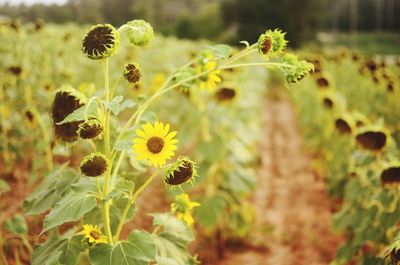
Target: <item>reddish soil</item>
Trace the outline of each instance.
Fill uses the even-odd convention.
[[[333,259],[336,249],[340,242],[340,236],[334,234],[330,231],[332,216],[330,209],[332,203],[328,197],[324,180],[316,175],[311,169],[311,161],[304,149],[302,138],[296,125],[296,118],[293,110],[288,100],[281,96],[267,100],[264,115],[264,128],[266,137],[261,147],[262,153],[262,167],[259,174],[259,182],[253,198],[253,202],[257,210],[255,229],[249,240],[253,244],[264,246],[264,250],[258,250],[253,247],[242,248],[239,253],[236,247],[227,251],[223,260],[217,264],[219,265],[327,265]]]

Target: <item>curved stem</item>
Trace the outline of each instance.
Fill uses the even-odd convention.
[[[220,67],[220,69],[226,69],[246,67],[253,66],[260,66],[275,67],[294,68],[296,67],[294,66],[289,64],[283,63],[265,62],[261,63],[248,63],[234,64]]]
[[[145,182],[140,188],[136,190],[136,192],[132,195],[131,196],[128,202],[125,207],[124,211],[122,215],[115,234],[114,238],[114,242],[118,242],[120,234],[123,226],[125,222],[125,220],[130,209],[135,203],[137,198],[152,182],[158,175],[160,171],[160,169],[156,169],[153,173]]]

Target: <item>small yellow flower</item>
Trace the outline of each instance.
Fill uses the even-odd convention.
[[[206,71],[211,71],[211,72],[204,76],[200,78],[200,89],[203,90],[207,88],[210,92],[211,91],[216,88],[216,87],[218,83],[222,82],[222,78],[218,75],[222,72],[219,70],[212,71],[214,68],[215,70],[217,66],[217,62],[212,60],[213,59],[208,57],[206,58],[207,62],[205,64],[196,68],[196,72],[199,73]]]
[[[87,225],[83,225],[83,229],[81,233],[82,233],[87,240],[88,240],[89,244],[96,244],[103,243],[107,243],[107,239],[102,233],[101,229],[96,225],[86,224]]]
[[[178,219],[184,221],[188,226],[192,226],[194,222],[194,220],[192,216],[192,209],[200,205],[199,203],[191,201],[187,193],[183,193],[181,194],[176,196],[175,198],[175,202],[171,204],[171,212],[175,214]]]
[[[163,123],[155,121],[154,125],[148,123],[142,126],[142,130],[136,130],[136,133],[139,137],[133,139],[134,144],[133,149],[134,153],[138,155],[136,159],[143,160],[147,160],[149,163],[149,165],[153,165],[156,167],[161,167],[166,164],[166,161],[174,156],[174,150],[176,150],[176,146],[175,144],[179,141],[174,138],[177,133],[176,131],[169,132],[170,125],[168,124],[164,125]]]

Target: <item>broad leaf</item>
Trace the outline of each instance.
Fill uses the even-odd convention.
[[[90,195],[86,192],[82,192],[78,193],[73,191],[68,194],[56,204],[54,208],[45,218],[44,223],[43,232],[62,224],[66,222],[74,221],[78,221],[84,214],[92,210],[96,205],[96,199]]]
[[[116,245],[112,246],[107,244],[100,244],[95,246],[91,248],[89,253],[91,262],[94,265],[147,265],[151,262],[155,260],[156,252],[156,248],[153,239],[149,233],[141,231],[136,230],[131,233],[126,241],[119,241]]]
[[[103,102],[107,109],[111,110],[111,112],[115,115],[117,115],[120,111],[120,105],[123,100],[123,96],[117,96],[110,101],[111,102],[103,101]]]
[[[227,59],[231,53],[232,50],[230,46],[223,44],[219,44],[217,45],[208,47],[213,51],[215,57],[218,59],[220,58]]]
[[[72,170],[64,167],[59,167],[51,172],[44,180],[40,186],[24,201],[24,210],[26,214],[30,215],[34,215],[42,213],[54,206],[57,201],[61,199],[64,194],[71,188],[71,184],[78,180],[79,176]]]
[[[90,104],[87,104],[77,109],[68,115],[65,119],[58,123],[57,124],[57,125],[61,125],[67,123],[75,121],[80,121],[85,120],[87,114],[87,118],[96,117],[97,113],[97,104],[94,99],[93,101],[90,101]],[[86,112],[86,116],[85,114]]]

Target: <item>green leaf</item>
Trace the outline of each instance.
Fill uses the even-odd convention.
[[[92,210],[96,205],[96,198],[90,195],[86,192],[82,192],[78,193],[74,191],[72,191],[64,197],[55,205],[53,210],[45,217],[44,223],[43,232],[62,224],[66,222],[74,221],[78,221],[84,214]]]
[[[80,255],[84,250],[81,243],[82,239],[82,236],[75,236],[70,239],[62,238],[58,239],[53,236],[48,239],[48,241],[38,247],[35,248],[32,258],[32,265],[76,265]]]
[[[137,103],[130,99],[126,99],[128,100],[123,101],[120,106],[119,111],[119,112],[123,112],[122,111],[128,108],[132,108],[136,106],[137,104]]]
[[[28,230],[26,222],[22,215],[17,215],[13,217],[5,222],[4,227],[6,230],[14,234],[26,234]]]
[[[97,113],[97,102],[96,104],[95,100],[89,100],[90,104],[87,104],[77,109],[71,113],[62,121],[58,123],[57,124],[57,125],[61,125],[67,123],[75,121],[80,121],[85,120],[85,114],[87,111],[87,116],[88,118],[92,117],[96,117]]]
[[[66,166],[61,166],[51,171],[49,175],[45,177],[44,181],[42,183],[29,197],[25,199],[24,204],[24,210],[26,214],[30,215],[34,215],[42,213],[51,208],[56,202],[60,200],[65,193],[71,188],[71,184],[77,181],[79,177],[73,170],[65,167]]]
[[[153,239],[149,233],[142,231],[135,230],[129,235],[128,240],[119,242],[113,246],[106,244],[99,244],[91,248],[89,254],[91,263],[94,265],[147,265],[151,262],[155,260],[156,252],[156,248]]]
[[[169,238],[173,241],[181,245],[186,245],[195,239],[194,235],[192,231],[183,221],[179,220],[174,216],[165,212],[164,214],[153,214],[153,226],[163,226],[163,235]]]
[[[156,258],[157,264],[158,265],[181,265],[173,259],[164,257],[157,256]]]
[[[132,150],[133,143],[133,139],[136,135],[135,130],[129,130],[122,136],[120,140],[116,141],[114,145],[115,150],[120,151],[124,151],[128,152],[128,151]]]
[[[211,198],[206,198],[202,201],[200,202],[200,206],[196,208],[195,212],[196,216],[196,220],[198,220],[199,224],[203,226],[211,229],[215,227],[220,219],[224,213],[225,208],[228,206],[226,201],[221,197],[216,195],[217,196],[209,197]]]
[[[112,102],[103,101],[103,102],[107,109],[111,110],[114,115],[118,115],[118,114],[120,111],[120,105],[123,100],[123,96],[117,96],[110,101]]]
[[[226,59],[230,56],[232,50],[230,46],[223,44],[217,44],[219,45],[211,46],[209,47],[214,54],[217,59],[221,58]]]

